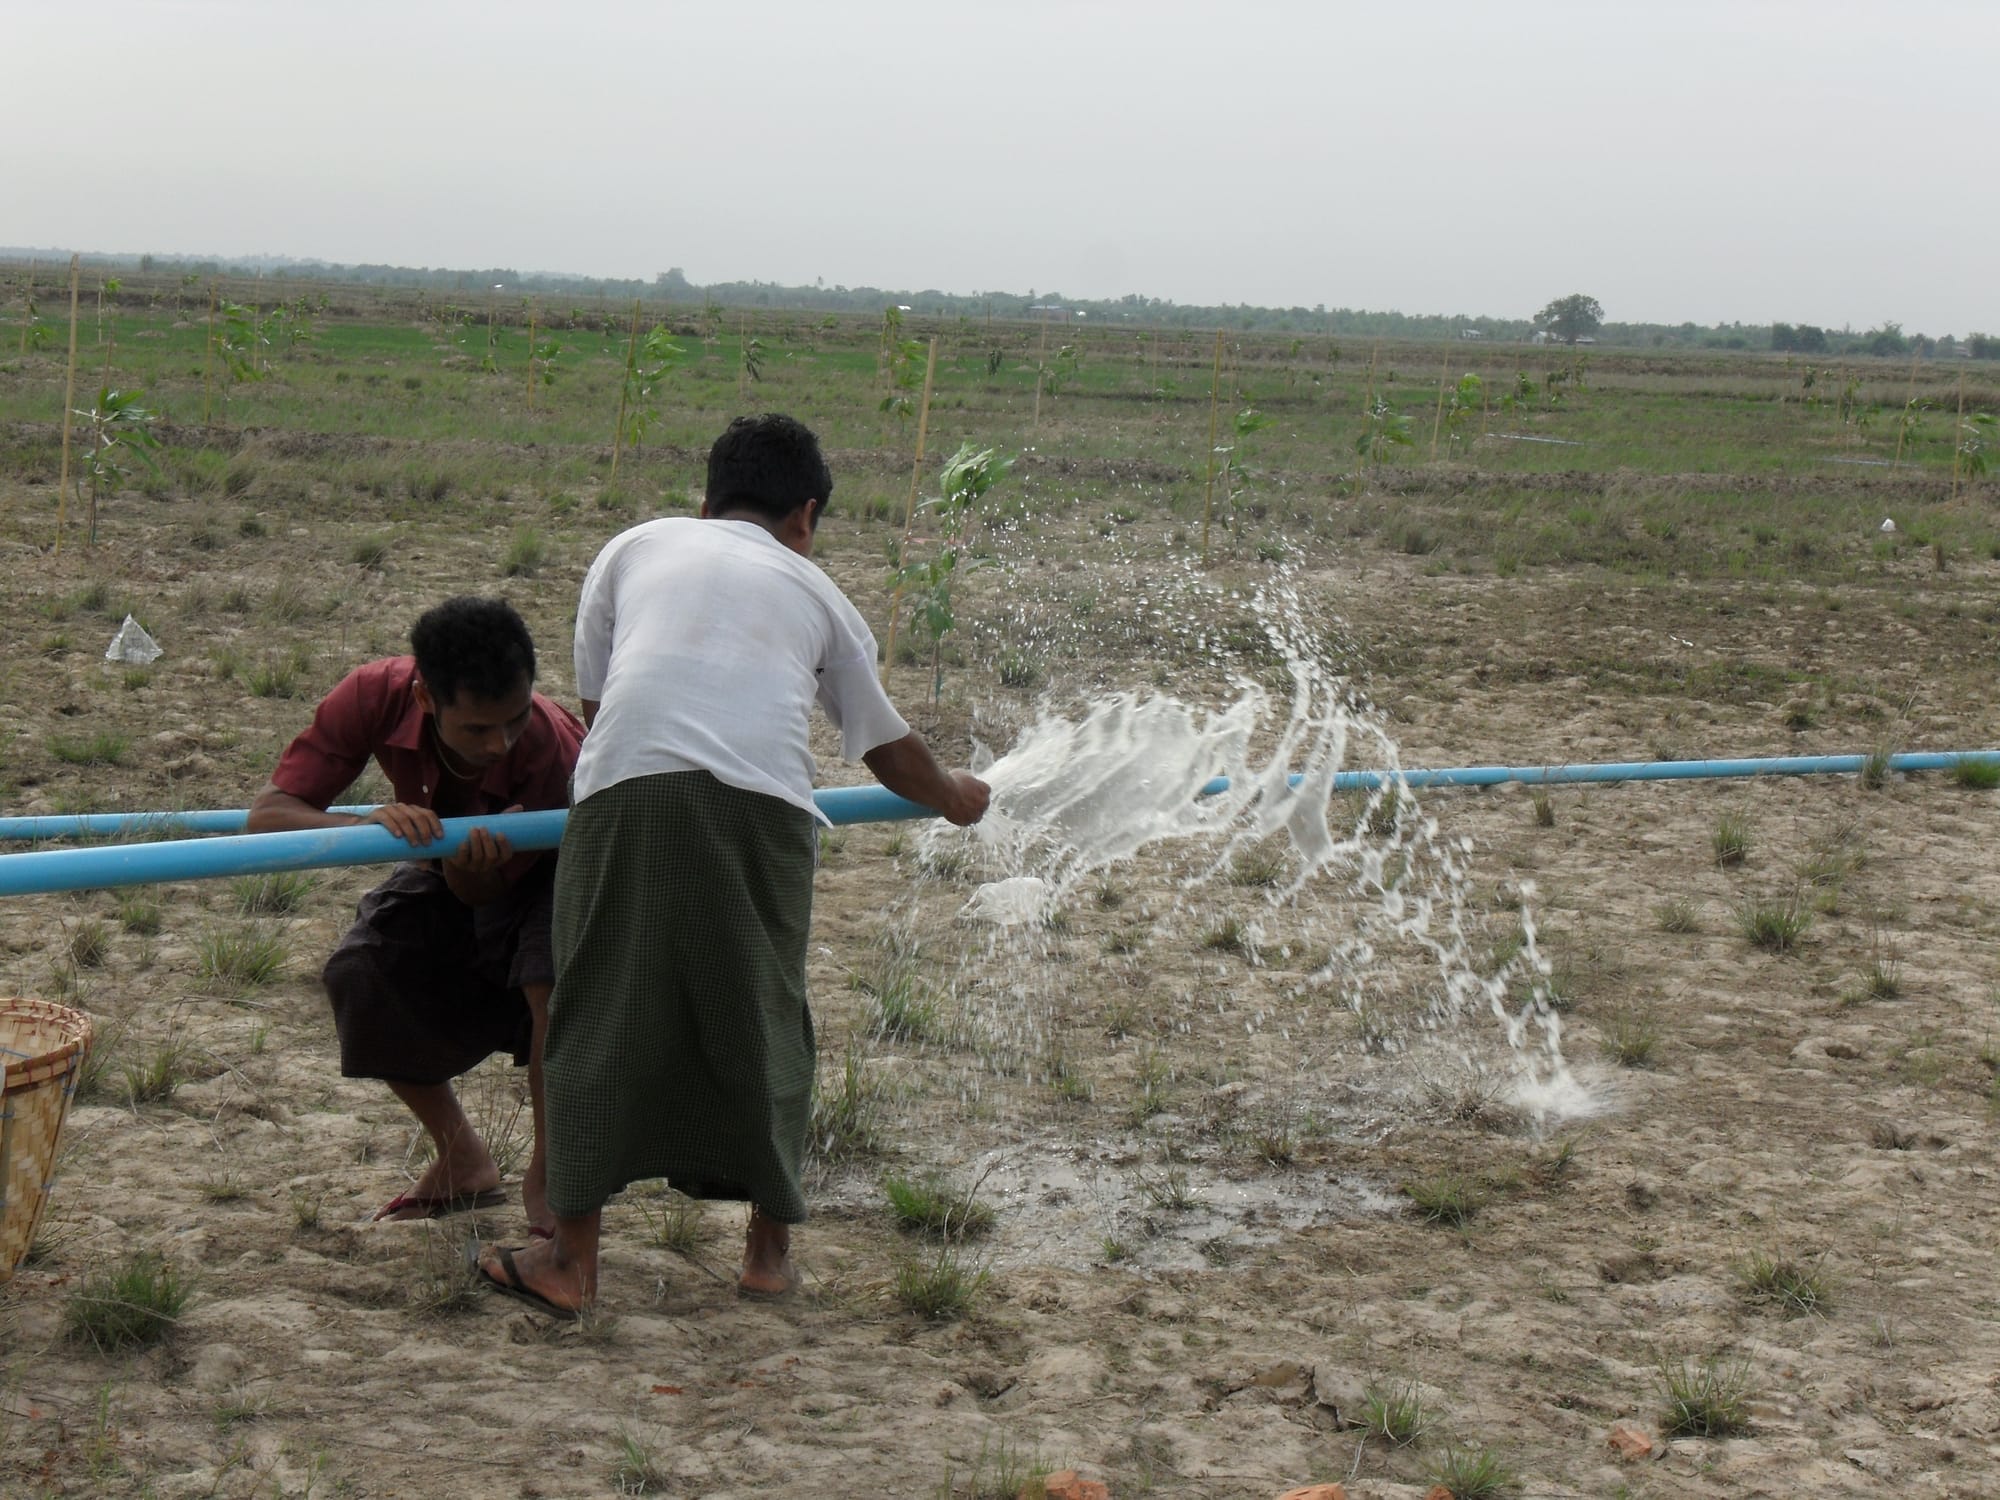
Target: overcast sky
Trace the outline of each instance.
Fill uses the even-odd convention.
[[[734,279],[1172,299],[1521,316],[1572,290],[1597,296],[1612,320],[1903,324],[1907,332],[2000,331],[1999,2],[1982,0],[1428,0],[1424,5],[1297,0],[928,0],[924,3],[361,0],[97,0],[85,9],[21,0],[5,9],[0,125],[0,244],[193,254],[278,253],[319,259],[647,276],[677,265],[696,283]]]

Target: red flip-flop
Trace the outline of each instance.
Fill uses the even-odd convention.
[[[400,1194],[375,1213],[372,1222],[388,1220],[411,1221],[437,1218],[460,1212],[497,1206],[507,1200],[504,1190],[496,1187],[463,1194],[439,1195]]]

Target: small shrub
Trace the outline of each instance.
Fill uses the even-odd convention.
[[[1395,1446],[1406,1446],[1419,1440],[1430,1425],[1430,1416],[1425,1407],[1420,1389],[1413,1381],[1394,1386],[1368,1385],[1364,1390],[1359,1424],[1365,1432],[1385,1439]]]
[[[954,1247],[946,1244],[933,1259],[907,1261],[897,1269],[895,1284],[896,1299],[905,1309],[931,1322],[955,1321],[971,1312],[990,1277],[987,1269],[964,1261]]]
[[[1788,1260],[1768,1258],[1760,1252],[1754,1252],[1738,1271],[1744,1294],[1752,1301],[1775,1307],[1788,1316],[1802,1316],[1823,1313],[1831,1308],[1830,1284],[1818,1267],[1803,1266]]]
[[[919,1180],[894,1175],[884,1180],[883,1188],[897,1221],[904,1229],[947,1238],[981,1234],[989,1231],[995,1221],[991,1207],[977,1201],[975,1189],[963,1189],[941,1173],[932,1173]]]
[[[172,1332],[190,1296],[171,1263],[153,1252],[140,1252],[110,1270],[91,1275],[69,1299],[65,1309],[65,1329],[71,1338],[85,1342],[105,1353],[158,1343]]]
[[[1713,1358],[1697,1366],[1684,1361],[1662,1366],[1661,1374],[1668,1401],[1662,1424],[1665,1436],[1725,1437],[1745,1433],[1749,1425],[1746,1370],[1741,1364],[1725,1368]]]

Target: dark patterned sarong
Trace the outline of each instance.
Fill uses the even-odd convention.
[[[812,815],[777,798],[724,785],[704,771],[629,778],[589,797],[570,812],[558,867],[553,932],[557,978],[545,1051],[550,1205],[562,1217],[592,1213],[631,1181],[663,1177],[691,1196],[752,1201],[775,1220],[793,1224],[807,1217],[799,1176],[809,1125],[816,1053],[804,981],[817,831]]]
[[[542,859],[498,901],[473,909],[457,900],[433,862],[405,862],[360,899],[356,920],[324,966],[322,978],[331,1002],[340,1043],[342,1075],[426,1085],[446,1082],[468,1071],[494,1052],[510,1053],[518,1065],[528,1062],[531,1022],[522,987],[553,982],[550,944],[553,860]]]

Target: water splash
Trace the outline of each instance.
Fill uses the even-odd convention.
[[[1436,1073],[1439,1050],[1483,1078],[1499,1067],[1506,1101],[1536,1124],[1592,1112],[1599,1104],[1566,1065],[1547,961],[1538,948],[1532,886],[1520,887],[1517,932],[1485,953],[1470,900],[1474,847],[1468,836],[1448,834],[1401,777],[1398,746],[1302,606],[1298,578],[1284,570],[1245,601],[1191,577],[1155,585],[1160,602],[1140,591],[1131,603],[1135,618],[1156,623],[1200,659],[1241,661],[1241,632],[1221,651],[1217,615],[1246,605],[1262,634],[1262,672],[1231,668],[1212,704],[1127,687],[1041,712],[983,772],[994,790],[993,811],[970,835],[935,828],[925,834],[924,860],[948,863],[950,848],[970,849],[983,879],[958,914],[990,928],[985,955],[1006,957],[1007,983],[985,987],[992,1024],[1021,1033],[1036,1009],[1060,1005],[1032,975],[1047,946],[1046,930],[1080,902],[1083,885],[1145,857],[1170,869],[1166,923],[1186,927],[1209,896],[1230,886],[1262,888],[1263,911],[1201,941],[1245,954],[1254,968],[1269,954],[1313,955],[1290,998],[1334,994],[1352,1015],[1358,1052]],[[1388,773],[1367,795],[1336,793],[1336,773],[1361,767]],[[1495,1021],[1506,1051],[1498,1060],[1468,1022],[1482,1013]],[[1273,1019],[1268,1006],[1244,1021],[1253,1034]],[[1216,776],[1228,778],[1226,792],[1201,795]]]

